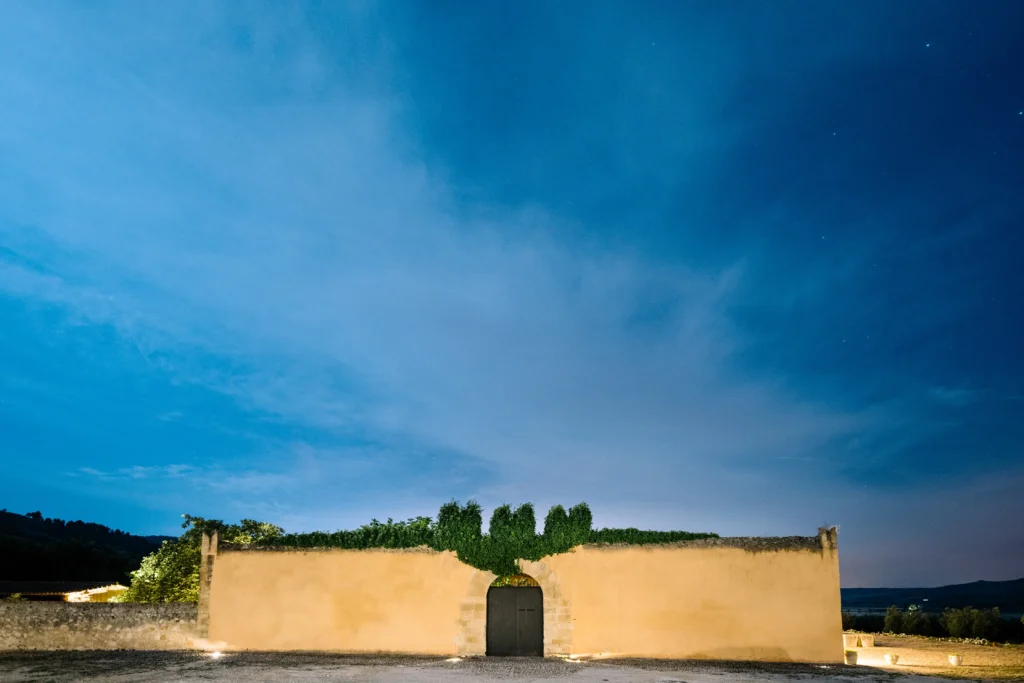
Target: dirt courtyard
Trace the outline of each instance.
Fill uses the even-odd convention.
[[[556,681],[568,683],[779,683],[795,681],[843,681],[921,683],[939,683],[944,678],[912,674],[901,675],[890,668],[865,666],[733,663],[692,661],[632,660],[572,662],[548,658],[498,658],[451,661],[436,657],[402,657],[267,653],[234,653],[217,658],[194,652],[93,651],[89,652],[0,652],[0,682],[63,682],[78,681],[120,683],[150,682],[155,683],[213,681],[255,683],[267,681],[335,681],[389,683],[468,683],[478,681]]]
[[[1004,680],[1024,680],[1024,645],[989,646],[950,642],[937,639],[908,636],[890,636],[875,634],[875,647],[858,648],[858,665],[894,672],[954,676],[958,678]],[[955,669],[950,666],[947,657],[951,654],[960,654],[963,658],[963,665]],[[884,656],[887,652],[899,655],[898,666],[887,666],[884,662]]]

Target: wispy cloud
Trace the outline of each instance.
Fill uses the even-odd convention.
[[[970,390],[963,388],[957,388],[938,386],[934,386],[929,391],[929,395],[937,402],[957,407],[963,407],[976,402],[980,396],[979,392]]]
[[[261,467],[169,469],[169,465],[80,470],[103,481],[179,477],[203,481],[239,506],[256,499],[303,525],[302,502],[337,497],[368,482],[402,496],[476,494],[486,502],[598,498],[625,512],[638,501],[727,512],[731,504],[716,493],[726,486],[737,495],[759,495],[779,510],[794,504],[790,489],[772,489],[770,482],[798,475],[773,470],[768,463],[805,461],[839,438],[860,436],[877,427],[878,416],[810,401],[769,375],[750,376],[735,363],[749,341],[731,316],[740,290],[749,284],[743,261],[710,270],[667,263],[639,252],[571,239],[557,210],[538,206],[466,206],[459,202],[442,169],[425,164],[396,122],[407,101],[381,87],[367,88],[333,67],[318,39],[298,17],[254,17],[244,30],[258,38],[252,51],[233,44],[231,23],[216,9],[134,9],[100,21],[70,17],[45,22],[25,4],[13,10],[22,22],[39,24],[40,38],[19,44],[18,68],[0,69],[0,151],[18,167],[0,161],[0,196],[5,207],[0,240],[12,246],[0,262],[0,287],[7,295],[61,307],[76,323],[111,326],[160,373],[234,398],[241,406],[281,425],[320,429],[327,444],[303,461],[300,440],[265,454]],[[167,411],[158,420],[178,421],[181,411]]]
[[[121,481],[147,479],[179,478],[190,477],[196,472],[196,468],[186,465],[173,464],[169,465],[138,465],[105,471],[90,467],[82,467],[75,471],[67,473],[71,476],[79,476],[83,475],[104,481]]]
[[[51,26],[51,39],[25,53],[35,78],[2,72],[0,92],[9,134],[0,138],[7,159],[19,159],[19,178],[36,192],[0,191],[17,223],[0,227],[2,240],[18,245],[15,257],[0,261],[0,287],[9,294],[61,306],[90,324],[114,326],[150,363],[175,377],[233,396],[240,404],[277,419],[379,444],[378,464],[403,448],[428,458],[438,451],[487,464],[494,477],[476,479],[470,491],[488,499],[597,495],[671,500],[683,481],[692,495],[737,460],[795,458],[866,425],[866,417],[803,401],[766,379],[752,380],[733,371],[732,358],[746,343],[728,315],[744,273],[740,266],[711,272],[658,263],[637,253],[562,240],[558,216],[541,208],[460,207],[457,213],[443,175],[411,157],[394,125],[394,95],[360,93],[327,66],[312,35],[292,25],[286,55],[241,53],[228,44],[219,19],[202,14],[212,38],[202,65],[186,56],[197,47],[188,41],[155,49],[114,42],[89,58],[90,69],[80,68],[84,48],[107,29],[86,21],[66,43],[55,39],[71,26]],[[299,470],[222,475],[213,487],[253,495],[286,491],[305,476]],[[287,94],[255,106],[246,87],[222,93],[203,84],[249,83],[262,69],[286,86]],[[195,475],[161,466],[87,472],[101,478]],[[424,482],[414,463],[397,477],[413,490]],[[142,21],[144,9],[127,13]]]

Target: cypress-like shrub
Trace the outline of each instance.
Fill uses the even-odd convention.
[[[584,501],[570,508],[568,515],[570,541],[574,546],[592,542],[592,514],[590,508]]]
[[[332,547],[349,549],[430,547],[438,551],[454,551],[461,561],[478,569],[491,571],[503,578],[521,573],[517,560],[535,561],[547,556],[568,552],[577,546],[589,543],[618,544],[660,544],[705,538],[718,538],[717,534],[676,531],[643,531],[636,529],[592,529],[592,513],[585,501],[573,506],[567,513],[561,505],[552,506],[545,518],[543,534],[537,535],[534,505],[526,503],[513,510],[506,504],[493,510],[487,534],[482,533],[482,507],[472,499],[463,506],[454,500],[441,506],[436,522],[427,517],[418,517],[402,522],[376,520],[353,531],[320,532],[273,535],[257,545],[264,547],[323,548]]]
[[[551,507],[545,519],[543,534],[553,554],[563,553],[574,547],[573,536],[570,530],[569,517],[562,505],[556,505]]]
[[[886,612],[884,623],[884,629],[886,632],[897,633],[903,633],[903,615],[901,610],[895,606],[890,606]]]

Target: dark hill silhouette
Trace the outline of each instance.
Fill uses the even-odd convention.
[[[929,612],[939,612],[947,607],[958,608],[970,606],[981,608],[999,607],[1003,613],[1024,613],[1024,578],[1006,581],[978,581],[969,583],[927,588],[846,588],[841,590],[843,608],[883,608],[893,605],[904,608],[912,604],[920,605]]]
[[[104,581],[128,583],[130,572],[138,568],[142,558],[155,550],[166,537],[141,537],[94,523],[45,518],[38,512],[21,515],[0,509],[0,581]]]

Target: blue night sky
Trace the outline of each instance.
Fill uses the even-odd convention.
[[[350,528],[376,518],[434,515],[443,501],[475,497],[488,511],[499,503],[591,503],[596,525],[712,531],[725,535],[813,535],[822,524],[839,524],[843,586],[933,584],[1024,576],[1024,41],[1024,2],[385,2],[11,2],[0,6],[0,508],[98,522],[137,533],[177,533],[181,514],[274,521],[291,531]]]

